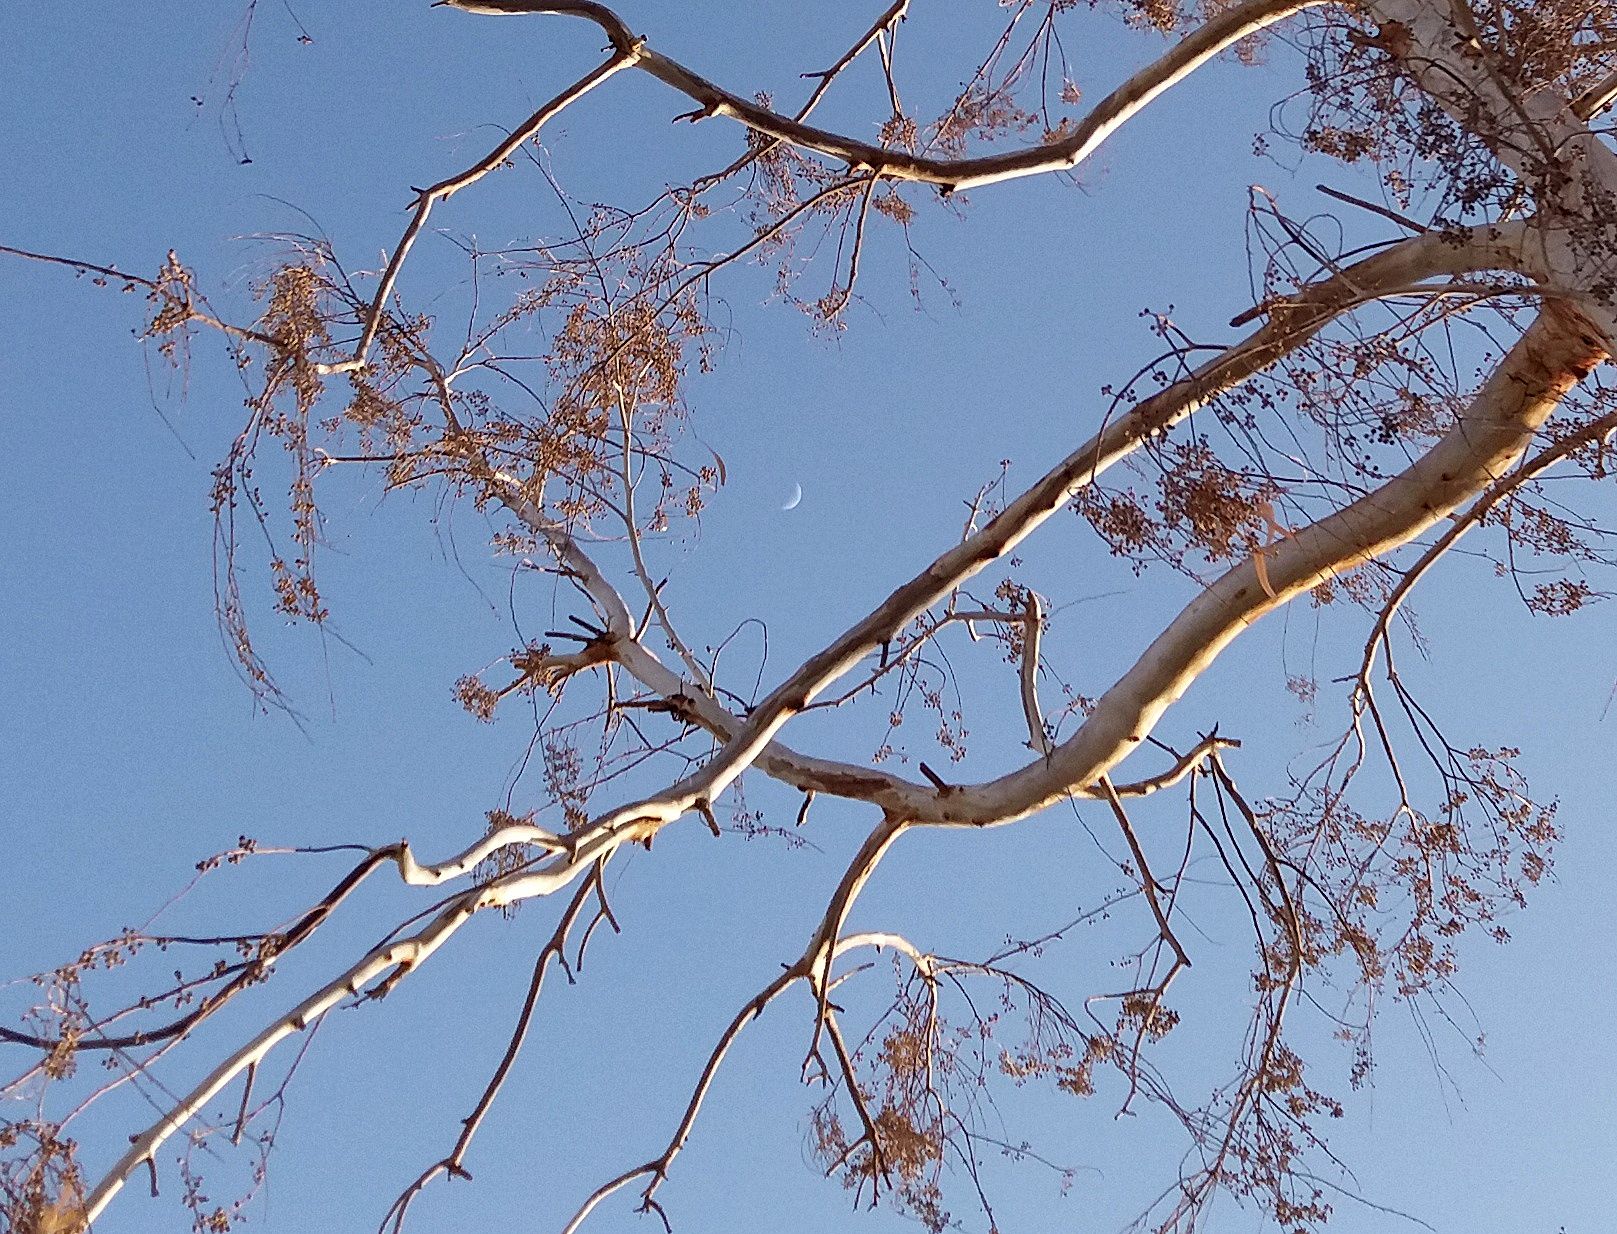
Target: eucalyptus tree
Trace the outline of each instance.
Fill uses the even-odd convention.
[[[240,435],[215,472],[219,619],[247,685],[269,710],[290,707],[253,638],[259,572],[266,569],[280,616],[321,626],[331,620],[318,581],[322,496],[364,473],[471,504],[495,522],[494,551],[557,583],[562,626],[453,684],[467,711],[494,724],[534,723],[547,789],[531,810],[480,810],[460,852],[422,853],[408,840],[360,851],[348,873],[277,928],[193,940],[133,929],[38,977],[39,1004],[0,1034],[19,1070],[6,1092],[38,1103],[1,1132],[7,1217],[23,1231],[82,1229],[147,1173],[157,1187],[172,1145],[260,1142],[313,1029],[335,1011],[432,978],[468,921],[525,904],[551,930],[469,1116],[378,1219],[398,1230],[433,1183],[461,1176],[559,967],[571,978],[598,925],[618,929],[607,873],[672,828],[712,830],[719,861],[749,862],[741,777],[769,779],[801,796],[793,837],[832,812],[865,828],[813,924],[703,1050],[683,1113],[642,1158],[636,1138],[594,1147],[601,1183],[578,1199],[569,1234],[625,1201],[653,1215],[737,1043],[777,1000],[799,1017],[812,1153],[861,1202],[890,1203],[941,1231],[965,1198],[995,1225],[982,1161],[1003,1147],[983,1103],[996,1086],[1042,1085],[1070,1095],[1086,1134],[1107,1135],[1116,1111],[1152,1108],[1181,1131],[1185,1157],[1143,1219],[1158,1229],[1190,1229],[1222,1190],[1300,1230],[1326,1222],[1327,1123],[1343,1109],[1298,1018],[1324,1019],[1366,1075],[1372,1013],[1381,1001],[1439,999],[1450,986],[1462,935],[1495,932],[1549,863],[1557,826],[1502,749],[1450,742],[1397,671],[1406,599],[1468,536],[1510,576],[1521,559],[1556,564],[1521,583],[1527,605],[1555,617],[1590,601],[1601,532],[1541,481],[1548,471],[1599,481],[1617,414],[1599,370],[1616,336],[1617,158],[1597,120],[1617,95],[1617,10],[1599,0],[1111,0],[1096,8],[1160,38],[1156,54],[1093,105],[1073,82],[1062,34],[1101,19],[1073,0],[1002,0],[960,19],[956,64],[908,56],[910,25],[944,18],[903,0],[864,20],[794,106],[775,101],[735,65],[712,81],[595,0],[443,0],[443,21],[486,22],[488,39],[528,39],[543,58],[542,23],[589,23],[604,51],[481,156],[417,191],[408,223],[368,274],[318,237],[290,237],[252,312],[217,295],[175,254],[155,275],[8,248],[144,296],[146,344],[178,363],[195,336],[222,336],[251,387]],[[861,329],[861,266],[877,248],[900,250],[921,211],[958,210],[1036,177],[1067,177],[1164,93],[1228,58],[1267,62],[1256,86],[1293,75],[1276,141],[1357,167],[1371,194],[1331,193],[1354,244],[1255,190],[1248,219],[1256,297],[1230,297],[1232,342],[1209,346],[1158,315],[1159,359],[1076,411],[1092,428],[1048,471],[1018,488],[1007,475],[969,498],[964,532],[937,527],[935,557],[846,582],[865,614],[763,685],[679,619],[658,556],[668,535],[725,498],[728,464],[697,435],[693,373],[725,362],[713,310],[726,281],[760,265],[778,274],[773,303],[828,334]],[[1126,957],[1079,989],[1044,957],[1074,925],[970,959],[937,954],[917,920],[852,928],[856,903],[914,834],[1004,828],[1078,801],[1114,827],[1116,895],[1070,915],[1107,915]],[[636,77],[651,79],[731,153],[650,197],[582,207],[539,245],[467,256],[480,291],[463,330],[437,322],[409,271],[438,208],[555,144],[559,120]],[[1360,650],[1328,671],[1340,738],[1282,782],[1243,783],[1242,760],[1288,734],[1221,729],[1216,698],[1179,720],[1186,692],[1265,615],[1297,604],[1339,608]],[[1177,612],[1140,608],[1134,661],[1092,698],[1067,685],[1072,578],[1028,568],[1023,545],[1060,536],[1192,583]],[[1215,870],[1250,933],[1251,975],[1223,992],[1247,1017],[1238,1066],[1191,1092],[1158,1061],[1166,1044],[1206,1030],[1176,999],[1199,948],[1186,923],[1191,864]],[[321,954],[324,977],[296,988],[279,975],[287,955],[326,937],[363,882],[396,879],[417,899],[373,947]],[[987,708],[1011,716],[1018,739],[965,779],[966,717],[947,700],[953,654],[1011,666]],[[75,1098],[146,1080],[157,1107],[123,1145],[75,1142]],[[98,993],[103,969],[180,949],[187,963],[126,999]],[[797,739],[806,713],[853,733],[884,732],[873,760]],[[860,129],[821,127],[822,102],[842,88],[874,108]],[[938,726],[930,762],[894,757],[909,713]],[[186,1173],[185,1199],[211,1229],[247,1210],[210,1204]],[[251,864],[262,846],[246,842],[202,865]],[[262,474],[287,475],[288,503],[263,497]],[[918,106],[943,79],[963,79],[938,110]]]

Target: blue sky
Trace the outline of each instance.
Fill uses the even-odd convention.
[[[345,645],[278,624],[260,588],[257,635],[307,722],[257,714],[219,639],[212,610],[209,474],[239,424],[242,391],[218,342],[200,338],[184,390],[130,339],[139,307],[53,269],[0,265],[0,411],[7,439],[0,509],[11,543],[0,565],[0,903],[0,977],[21,976],[152,914],[205,856],[245,833],[275,845],[411,839],[429,854],[460,847],[503,799],[532,728],[517,711],[484,728],[453,704],[450,684],[509,650],[520,631],[549,627],[551,595],[488,554],[489,525],[473,512],[353,474],[328,487],[324,585]],[[730,482],[701,523],[656,548],[672,605],[700,642],[717,643],[744,615],[768,622],[767,685],[959,534],[963,500],[1010,458],[1027,481],[1099,423],[1102,385],[1125,378],[1155,350],[1139,310],[1164,309],[1208,336],[1248,303],[1243,209],[1255,181],[1307,214],[1316,180],[1355,186],[1346,169],[1254,159],[1250,144],[1297,71],[1282,48],[1260,70],[1224,64],[1152,108],[1067,186],[1048,180],[979,191],[960,213],[923,209],[915,241],[960,299],[927,288],[917,311],[894,237],[874,242],[848,332],[828,341],[768,294],[768,272],[744,270],[720,288],[730,324],[715,372],[692,385],[695,430],[727,459]],[[0,143],[7,159],[0,242],[151,272],[171,246],[236,310],[275,249],[253,236],[319,226],[356,268],[375,263],[402,229],[409,187],[459,167],[598,54],[595,35],[560,22],[496,21],[373,0],[296,7],[311,44],[278,2],[262,6],[231,112],[240,5],[160,2],[124,11],[20,8],[0,49]],[[1470,944],[1463,988],[1489,1045],[1482,1061],[1441,1026],[1435,1060],[1408,1010],[1385,1009],[1374,1087],[1354,1096],[1333,1142],[1368,1198],[1450,1231],[1604,1230],[1613,1204],[1611,903],[1612,719],[1603,718],[1617,669],[1601,607],[1555,625],[1529,619],[1480,562],[1453,561],[1416,601],[1434,654],[1409,674],[1466,738],[1521,745],[1534,783],[1562,800],[1560,874],[1511,925],[1514,945]],[[526,1058],[469,1162],[477,1183],[441,1186],[421,1203],[418,1230],[468,1223],[555,1230],[594,1184],[649,1155],[668,1132],[714,1032],[800,945],[822,898],[871,820],[853,807],[819,807],[807,850],[680,829],[615,871],[614,901],[627,933],[594,946],[581,984],[549,992]],[[257,1229],[369,1229],[413,1172],[442,1152],[498,1050],[553,909],[533,904],[510,922],[482,921],[383,1004],[332,1017],[299,1072]],[[663,1197],[677,1230],[912,1229],[887,1212],[849,1217],[847,1197],[803,1159],[807,1094],[795,1083],[808,1017],[802,1000],[775,1008],[744,1041]],[[898,926],[939,951],[982,949],[1091,905],[1108,883],[1068,813],[988,836],[921,837],[894,854],[854,924]],[[1013,1092],[1004,1106],[1015,1135],[1080,1171],[1068,1197],[1034,1166],[991,1170],[1003,1229],[1113,1230],[1126,1222],[1175,1158],[1159,1118],[1122,1120]],[[1236,769],[1259,794],[1334,732],[1328,703],[1312,724],[1284,690],[1285,665],[1351,649],[1351,630],[1299,608],[1267,622],[1201,682],[1163,735],[1175,741],[1218,719],[1248,740]],[[546,132],[553,171],[579,199],[622,195],[715,166],[739,140],[716,124],[665,130],[677,102],[646,81],[619,79]],[[1136,580],[1071,519],[1028,548],[1030,576],[1074,615],[1051,651],[1096,693],[1188,594],[1186,580],[1157,571]],[[829,4],[815,45],[795,51],[796,5],[629,9],[657,46],[732,86],[791,98],[870,14]],[[170,928],[277,922],[339,875],[340,860],[267,858],[212,880],[174,910]],[[313,983],[415,902],[378,885],[333,926],[331,939],[199,1041],[173,1082]],[[493,245],[555,234],[562,224],[542,179],[518,169],[454,200],[434,223]],[[1187,1067],[1218,1062],[1218,975],[1240,982],[1248,953],[1210,905],[1204,951],[1184,996],[1209,1016],[1207,1033],[1175,1043]],[[1093,19],[1072,55],[1091,100],[1157,45]],[[168,1166],[160,1203],[136,1179],[97,1232],[168,1228],[180,1184]],[[85,1120],[92,1161],[148,1115],[132,1096]],[[459,276],[455,246],[429,237],[404,284],[408,296]],[[958,55],[959,31],[924,12],[904,32],[919,57]],[[1419,1227],[1344,1201],[1331,1227],[1345,1234]],[[1015,747],[1015,705],[974,726],[982,748]],[[788,824],[796,802],[752,778],[748,802]],[[967,677],[1011,703],[1010,672],[987,656]],[[852,756],[860,742],[812,720],[802,742]],[[1254,1212],[1221,1204],[1209,1231],[1258,1229]],[[652,1229],[619,1200],[589,1229]],[[1318,1074],[1342,1089],[1348,1057],[1325,1049]],[[1105,965],[1079,941],[1062,965]],[[951,1207],[980,1228],[962,1190]]]

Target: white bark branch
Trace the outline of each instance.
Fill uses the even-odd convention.
[[[712,801],[752,763],[799,789],[863,799],[897,816],[934,819],[953,818],[933,790],[878,771],[789,755],[773,742],[778,731],[834,681],[899,634],[910,621],[1017,546],[1095,478],[1146,440],[1301,346],[1340,313],[1377,296],[1381,288],[1490,268],[1519,269],[1526,261],[1523,245],[1532,232],[1525,222],[1472,231],[1468,237],[1431,233],[1412,237],[1357,263],[1269,311],[1269,322],[1242,342],[1138,405],[1054,467],[987,524],[944,553],[823,650],[807,660],[743,720],[698,693],[639,644],[625,640],[619,645],[620,663],[649,688],[670,697],[684,696],[693,714],[726,744],[709,763],[665,794],[619,811],[614,817],[637,818],[652,832],[702,801]],[[576,568],[594,597],[598,570],[574,563],[583,555],[534,509],[527,524],[551,540],[567,566]],[[1070,780],[1065,790],[1082,791],[1094,783],[1100,771]]]
[[[687,812],[708,806],[750,765],[801,790],[865,800],[896,817],[933,822],[962,821],[956,802],[979,802],[980,792],[953,788],[948,795],[882,771],[798,754],[775,740],[777,732],[829,685],[901,632],[909,622],[1020,543],[1082,488],[1152,434],[1163,430],[1300,346],[1343,310],[1376,297],[1384,287],[1404,288],[1421,280],[1491,268],[1520,269],[1529,264],[1524,245],[1531,233],[1527,222],[1475,230],[1465,240],[1434,232],[1406,239],[1267,310],[1270,320],[1247,339],[1142,403],[1056,466],[989,523],[952,548],[790,676],[744,719],[734,716],[699,687],[687,682],[632,636],[633,622],[621,598],[568,533],[528,499],[515,477],[499,476],[509,508],[546,543],[601,610],[613,639],[613,658],[646,687],[683,705],[685,711],[725,743],[707,764],[663,793],[613,811],[577,833],[608,852],[625,839],[644,842]],[[510,891],[512,901],[548,893],[554,875],[545,870],[511,876],[528,881]],[[1118,759],[1091,773],[1071,778],[1060,788],[1063,795],[1092,796],[1098,776]],[[983,818],[999,819],[1003,804],[995,804]]]
[[[401,842],[396,848],[395,862],[402,880],[410,886],[435,886],[466,875],[503,847],[514,845],[536,845],[552,852],[569,852],[569,844],[553,832],[535,825],[523,823],[505,826],[493,831],[458,854],[442,862],[424,866],[418,863],[408,842]]]
[[[422,964],[476,912],[554,893],[627,842],[650,841],[661,827],[714,798],[755,760],[799,786],[902,805],[871,833],[843,876],[808,954],[819,957],[815,983],[823,1001],[829,982],[829,965],[846,913],[897,836],[911,825],[990,825],[1011,820],[1093,784],[1128,753],[1217,652],[1257,617],[1347,562],[1406,540],[1492,480],[1515,458],[1564,390],[1603,354],[1572,315],[1551,305],[1497,373],[1462,424],[1409,471],[1377,493],[1278,545],[1269,568],[1278,595],[1264,596],[1248,563],[1231,572],[1190,607],[1107,695],[1075,737],[1028,768],[987,785],[936,791],[860,769],[850,784],[840,767],[770,749],[776,731],[831,682],[992,561],[1010,551],[1094,477],[1146,439],[1297,347],[1341,311],[1388,285],[1495,264],[1509,266],[1519,253],[1520,230],[1498,229],[1463,245],[1432,236],[1413,237],[1306,292],[1247,340],[1140,405],[1054,468],[989,523],[946,553],[789,677],[744,721],[696,694],[684,695],[727,738],[709,764],[657,796],[613,810],[566,839],[525,823],[493,832],[446,861],[422,866],[402,844],[394,858],[405,882],[429,887],[466,874],[500,847],[514,843],[537,844],[559,854],[539,868],[518,870],[456,897],[418,932],[372,951],[234,1051],[133,1143],[85,1198],[86,1219],[94,1221],[133,1173],[233,1080],[339,1003],[382,977],[393,981]],[[625,667],[671,697],[685,692],[684,681],[632,639],[632,619],[615,591],[571,538],[526,498],[515,479],[498,476],[518,517],[547,543],[600,609]]]
[[[645,46],[609,7],[587,0],[439,0],[440,4],[471,13],[493,15],[559,14],[581,17],[598,25],[621,54],[637,48],[635,66],[700,105],[702,115],[728,117],[775,139],[846,163],[851,168],[898,180],[932,184],[950,192],[1027,176],[1073,169],[1151,101],[1239,41],[1301,11],[1333,0],[1254,0],[1220,14],[1176,43],[1169,52],[1116,88],[1060,141],[981,157],[953,159],[925,157],[864,142],[786,117],[706,80],[683,65]]]
[[[1081,729],[1049,757],[1000,779],[940,796],[935,813],[918,821],[980,826],[989,820],[1010,821],[1063,799],[1074,785],[1093,784],[1142,742],[1162,715],[1230,643],[1261,616],[1340,571],[1376,557],[1412,539],[1495,482],[1513,466],[1564,395],[1606,356],[1604,344],[1590,324],[1568,309],[1549,302],[1521,341],[1512,349],[1450,432],[1399,476],[1341,510],[1294,533],[1268,550],[1266,571],[1274,594],[1262,588],[1252,558],[1231,570],[1193,600],[1097,704]]]
[[[154,1160],[157,1150],[203,1110],[235,1078],[262,1061],[280,1042],[302,1033],[345,998],[356,996],[370,983],[398,969],[420,966],[477,911],[475,892],[457,898],[416,933],[373,950],[352,967],[295,1006],[225,1058],[146,1131],[132,1138],[129,1148],[84,1197],[82,1217],[87,1226],[97,1220],[128,1179],[144,1163]]]

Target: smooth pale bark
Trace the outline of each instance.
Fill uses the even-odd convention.
[[[1253,558],[1234,568],[1194,599],[1099,702],[1080,730],[1047,760],[992,782],[940,796],[932,822],[973,825],[1018,818],[1065,798],[1072,786],[1092,783],[1128,755],[1223,649],[1259,618],[1319,583],[1402,545],[1473,499],[1515,464],[1563,397],[1607,356],[1603,339],[1580,315],[1551,302],[1500,364],[1451,431],[1405,471],[1375,491],[1265,550],[1268,590],[1262,584]]]
[[[84,1197],[82,1219],[92,1224],[122,1189],[128,1178],[193,1118],[201,1116],[207,1105],[235,1079],[269,1055],[281,1042],[303,1033],[321,1016],[401,965],[413,968],[426,961],[477,910],[469,896],[461,896],[414,935],[375,949],[337,978],[315,992],[226,1057],[186,1095],[179,1099],[142,1133],[131,1137],[129,1148]]]
[[[990,827],[1013,822],[1070,797],[1080,788],[1095,784],[1142,743],[1159,719],[1233,641],[1257,620],[1318,583],[1403,545],[1496,483],[1519,461],[1536,434],[1563,399],[1607,354],[1598,332],[1577,313],[1551,302],[1502,361],[1452,429],[1409,468],[1373,492],[1264,550],[1267,562],[1261,573],[1254,557],[1231,570],[1193,600],[1095,706],[1076,734],[1046,757],[1017,772],[982,785],[933,791],[924,806],[900,815],[889,811],[870,833],[846,869],[806,954],[821,957],[825,980],[834,943],[852,905],[896,840],[907,830],[923,826]],[[1183,774],[1213,747],[1206,741],[1165,778]]]

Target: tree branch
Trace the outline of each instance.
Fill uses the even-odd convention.
[[[1182,39],[1168,53],[1115,89],[1060,140],[999,154],[959,159],[925,157],[860,141],[786,117],[722,88],[671,59],[637,42],[624,22],[609,7],[586,0],[438,0],[441,5],[476,14],[503,15],[554,14],[579,17],[598,25],[621,55],[631,47],[641,48],[634,65],[700,105],[700,115],[728,117],[759,133],[887,178],[931,184],[950,192],[1027,176],[1073,169],[1151,101],[1237,42],[1305,9],[1332,0],[1254,0],[1220,14]]]
[[[1099,701],[1080,730],[1049,757],[992,782],[958,789],[940,801],[926,822],[981,826],[985,818],[1011,821],[1063,799],[1074,783],[1092,783],[1141,743],[1164,712],[1236,637],[1263,615],[1349,566],[1374,558],[1412,539],[1507,472],[1563,397],[1606,356],[1604,343],[1588,322],[1569,309],[1550,301],[1521,340],[1514,346],[1449,433],[1405,471],[1371,493],[1266,550],[1271,595],[1261,586],[1253,559],[1235,567],[1194,599]]]

